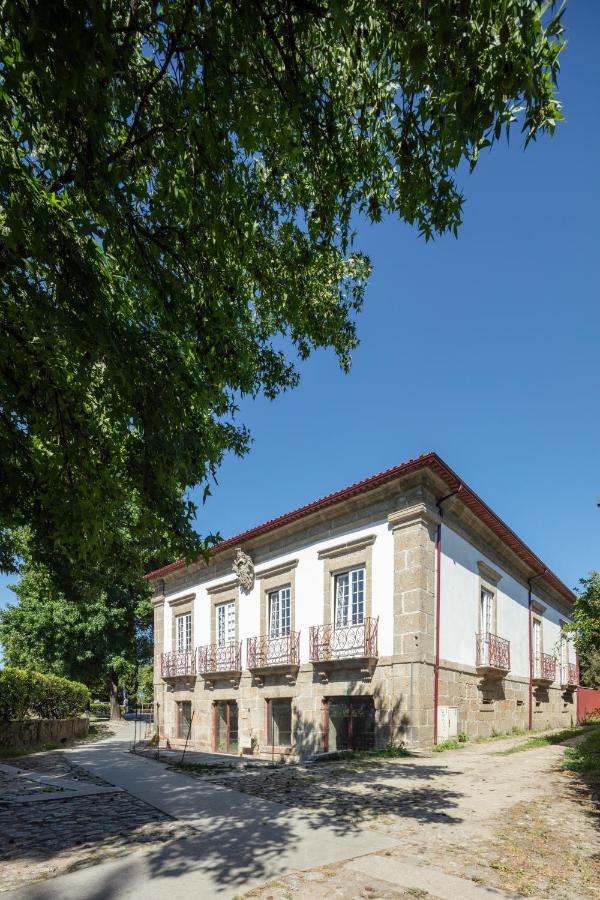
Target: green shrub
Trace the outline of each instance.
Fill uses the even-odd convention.
[[[58,676],[8,667],[0,671],[0,721],[15,721],[31,718],[58,719],[74,718],[84,712],[89,706],[91,698],[89,690],[81,683],[70,681]]]
[[[466,732],[460,732],[457,736],[457,738],[460,743],[464,743],[468,742],[469,738]]]
[[[90,713],[95,716],[99,718],[110,718],[110,712],[111,710],[110,703],[104,702],[95,701],[90,704]]]
[[[583,741],[576,746],[565,748],[565,760],[563,764],[563,768],[576,772],[600,772],[600,728],[594,727],[589,730]]]

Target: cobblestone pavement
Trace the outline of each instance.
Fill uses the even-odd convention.
[[[64,754],[51,752],[24,757],[14,761],[15,777],[11,778],[6,760],[0,773],[0,891],[6,891],[27,883],[117,856],[141,846],[150,846],[186,836],[190,833],[188,828],[140,800],[121,790],[87,797],[66,797],[67,791],[63,791],[64,799],[50,799],[41,804],[35,795],[45,791],[61,791],[60,784],[49,788],[33,780],[36,775],[65,777],[69,782],[109,789],[110,785],[70,762]],[[18,776],[18,769],[32,771],[32,780]]]

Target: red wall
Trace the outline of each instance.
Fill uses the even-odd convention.
[[[600,690],[595,690],[586,688],[578,687],[577,692],[577,717],[578,721],[584,719],[587,714],[600,709]]]

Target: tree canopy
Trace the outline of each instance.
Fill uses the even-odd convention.
[[[474,167],[482,150],[492,145],[516,123],[527,143],[562,118],[554,89],[563,37],[560,12],[540,0],[327,0],[171,1],[166,4],[144,0],[6,0],[0,27],[0,324],[3,332],[0,353],[0,564],[7,570],[16,563],[10,528],[29,526],[32,553],[64,582],[75,573],[113,569],[120,578],[139,572],[148,546],[190,558],[208,546],[192,528],[196,510],[186,489],[207,484],[226,452],[245,453],[250,435],[234,416],[241,395],[273,396],[297,383],[297,363],[318,347],[332,348],[346,369],[357,341],[355,322],[371,264],[354,244],[355,215],[377,222],[384,214],[398,215],[426,238],[460,227],[463,198],[454,174],[462,162]]]
[[[27,559],[27,548],[19,534],[17,543],[25,559],[20,568],[20,581],[13,589],[19,602],[0,610],[0,642],[3,647],[5,664],[21,668],[61,676],[84,683],[97,695],[109,695],[118,717],[117,689],[120,682],[135,684],[140,666],[149,665],[153,656],[152,633],[152,607],[147,586],[113,584],[108,589],[87,595],[84,604],[57,591],[52,574],[40,563]]]
[[[600,571],[593,571],[587,577],[580,579],[580,586],[574,608],[572,629],[578,652],[581,672],[581,680],[583,684],[593,688],[600,688]]]

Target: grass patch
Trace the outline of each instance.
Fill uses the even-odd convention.
[[[592,726],[591,731],[587,734],[585,738],[578,746],[565,748],[565,759],[563,764],[563,768],[575,772],[600,772],[600,726]]]
[[[362,751],[338,751],[319,755],[310,762],[316,764],[344,761],[357,761],[375,759],[386,759],[412,756],[413,754],[402,745],[389,745],[384,748]]]
[[[497,755],[510,755],[519,752],[546,746],[559,744],[567,740],[577,736],[583,732],[584,728],[571,728],[548,734],[535,736],[528,739],[528,740],[502,751],[498,751]]]
[[[458,734],[456,739],[450,739],[433,746],[431,749],[435,752],[442,752],[446,750],[460,749],[468,742],[475,744],[479,744],[508,739],[512,737],[523,735],[529,733],[524,730],[514,726],[509,733],[498,733],[494,731],[490,736],[481,736],[470,738],[466,733],[462,732]]]
[[[498,888],[529,897],[545,897],[594,896],[594,891],[597,886],[597,862],[578,846],[577,834],[564,827],[560,820],[548,817],[553,814],[553,807],[545,801],[522,801],[507,809],[503,814],[504,824],[496,831],[493,842],[489,844],[490,856],[487,861],[492,879],[486,878],[486,887]]]
[[[433,752],[443,752],[447,750],[461,749],[465,747],[465,741],[457,739],[449,739],[439,743],[431,748]]]

